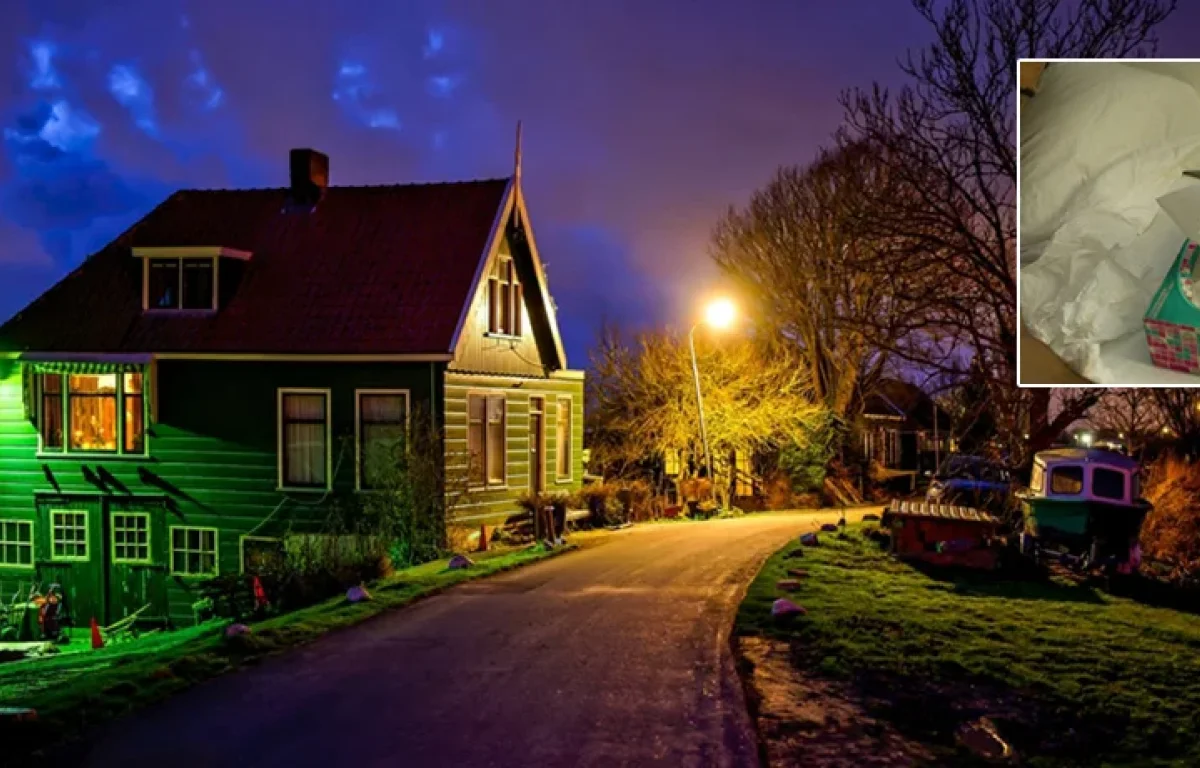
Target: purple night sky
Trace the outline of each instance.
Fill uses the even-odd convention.
[[[525,121],[525,188],[573,367],[581,367],[602,317],[629,325],[684,322],[697,295],[712,286],[715,275],[705,252],[710,227],[728,205],[740,203],[781,164],[806,162],[839,122],[838,92],[850,86],[901,82],[895,60],[928,35],[922,20],[901,0],[826,3],[796,0],[606,0],[597,3],[560,0],[402,0],[182,2],[178,0],[28,0],[7,3],[0,38],[0,320],[9,316],[178,187],[283,186],[288,148],[308,145],[329,153],[334,185],[497,177],[511,173],[515,122]],[[1161,30],[1161,56],[1188,54],[1184,31],[1200,20],[1200,8],[1189,6]]]

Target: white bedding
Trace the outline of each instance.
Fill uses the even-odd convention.
[[[1157,197],[1200,182],[1180,175],[1184,169],[1200,169],[1200,94],[1181,78],[1116,63],[1053,64],[1035,101],[1055,105],[1038,111],[1022,108],[1021,185],[1020,310],[1025,326],[1082,375],[1101,384],[1200,385],[1200,377],[1159,369],[1151,364],[1142,324],[1144,313],[1185,238],[1181,229],[1157,206]],[[1200,83],[1200,65],[1171,65],[1193,68]]]

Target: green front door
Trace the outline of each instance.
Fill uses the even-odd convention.
[[[166,584],[167,554],[164,504],[151,500],[112,500],[106,503],[105,536],[105,553],[108,569],[106,623],[112,624],[148,605],[139,617],[139,621],[165,621],[168,611]]]
[[[69,616],[76,627],[87,627],[93,617],[102,625],[105,620],[105,557],[103,553],[102,504],[100,499],[56,499],[38,499],[38,519],[35,548],[40,589],[44,593],[54,584],[60,585]]]

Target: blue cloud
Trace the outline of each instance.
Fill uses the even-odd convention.
[[[215,81],[206,67],[199,51],[193,50],[190,54],[190,60],[193,68],[186,81],[187,86],[194,92],[199,95],[201,107],[207,110],[214,110],[222,104],[224,99],[224,91]]]
[[[424,58],[429,59],[435,57],[443,50],[445,43],[444,33],[440,30],[436,29],[430,29],[427,33],[426,43],[423,48],[423,54]]]
[[[379,88],[363,62],[351,59],[342,61],[338,67],[332,97],[341,107],[345,113],[357,122],[371,129],[401,130],[403,125],[395,106],[384,99]]]
[[[447,98],[451,95],[460,83],[461,78],[450,75],[436,75],[429,78],[427,82],[430,93],[440,98]]]
[[[29,45],[30,60],[31,64],[29,86],[35,90],[53,90],[61,87],[61,82],[53,63],[53,58],[57,51],[56,45],[47,41],[35,41]]]
[[[129,111],[139,129],[151,136],[157,136],[158,130],[154,107],[154,94],[150,85],[133,65],[125,64],[116,64],[110,70],[108,78],[109,91],[116,100]]]

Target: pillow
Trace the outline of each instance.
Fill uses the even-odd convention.
[[[1187,84],[1194,90],[1200,93],[1200,62],[1147,60],[1124,60],[1125,65],[1144,71],[1168,76]]]
[[[1200,95],[1187,84],[1171,76],[1114,61],[1054,63],[1043,73],[1038,94],[1024,103],[1020,116],[1020,230],[1022,242],[1032,244],[1049,238],[1068,215],[1088,206],[1118,207],[1124,201],[1152,200],[1179,177],[1181,158],[1194,148],[1200,133]]]

